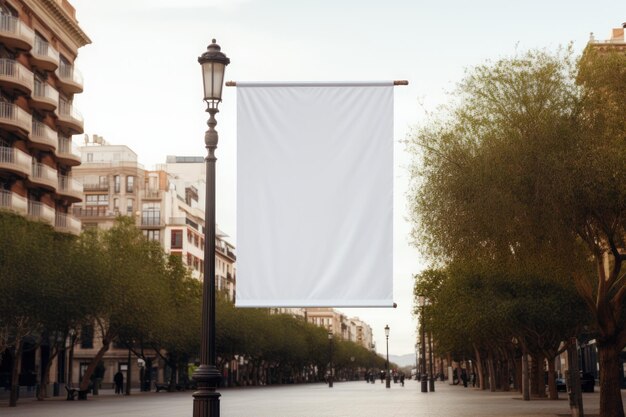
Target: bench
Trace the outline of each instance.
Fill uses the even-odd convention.
[[[81,390],[77,388],[75,388],[67,384],[65,384],[65,388],[67,392],[67,396],[66,400],[73,400],[77,397],[80,400],[86,400],[89,390]]]
[[[162,390],[168,391],[169,387],[169,384],[155,383],[156,392],[160,392]]]

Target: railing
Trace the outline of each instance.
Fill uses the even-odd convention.
[[[170,217],[169,220],[168,224],[173,225],[186,225],[186,218],[184,217]]]
[[[160,216],[158,217],[144,217],[143,213],[142,212],[141,225],[144,226],[160,226],[161,224],[161,220]]]
[[[108,191],[109,189],[109,183],[84,183],[83,186],[84,191]]]
[[[144,198],[151,199],[157,199],[161,197],[161,191],[159,190],[144,190]]]
[[[60,59],[60,55],[58,51],[57,51],[51,46],[50,46],[48,42],[41,38],[35,35],[34,43],[34,47],[31,53],[35,55],[46,57],[58,63]]]
[[[10,209],[22,213],[26,214],[28,208],[27,199],[19,195],[8,190],[0,190],[0,207]]]
[[[34,88],[33,97],[42,97],[47,99],[55,103],[55,104],[59,102],[59,95],[58,91],[48,84],[44,82],[34,82]]]
[[[98,206],[89,206],[85,207],[73,207],[72,210],[73,215],[77,217],[113,217],[117,214],[108,210],[108,207]]]
[[[63,81],[74,83],[83,86],[83,77],[80,71],[76,69],[73,65],[61,64],[57,71],[57,76]]]
[[[9,33],[14,35],[19,36],[27,40],[32,45],[34,42],[35,34],[33,30],[22,22],[17,18],[13,16],[4,14],[0,14],[0,32]]]
[[[16,148],[6,147],[0,147],[0,164],[9,164],[21,168],[21,170],[26,172],[30,172],[32,160],[32,157],[26,153]]]
[[[9,77],[17,80],[21,83],[27,86],[32,90],[34,85],[34,76],[33,72],[15,60],[3,58],[0,61],[0,76]]]
[[[42,220],[47,222],[54,225],[55,219],[55,210],[52,208],[40,202],[28,200],[28,215],[36,219]]]
[[[58,183],[57,171],[54,169],[46,165],[41,163],[35,162],[32,166],[32,176],[37,179],[48,184],[48,185],[56,187]]]
[[[59,229],[60,231],[67,232],[78,235],[81,230],[81,221],[72,216],[64,213],[57,212],[55,218],[55,228]]]
[[[58,153],[70,155],[76,158],[80,159],[80,153],[77,146],[73,142],[70,138],[65,137],[61,136],[58,136]]]
[[[57,138],[57,132],[52,129],[48,126],[41,122],[33,120],[32,126],[32,130],[31,139],[36,142],[42,142],[52,147],[56,148],[58,143]]]
[[[59,175],[58,180],[59,190],[73,193],[82,194],[83,190],[82,184],[71,176],[67,176]]]
[[[80,112],[75,109],[73,105],[65,101],[60,101],[59,106],[59,116],[64,116],[73,119],[77,121],[81,124],[83,123],[83,117]]]
[[[18,126],[29,133],[31,129],[32,119],[31,115],[16,105],[12,103],[0,102],[0,119],[4,119],[9,120],[14,124]]]

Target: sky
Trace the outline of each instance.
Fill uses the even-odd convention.
[[[523,1],[491,0],[389,1],[351,0],[69,0],[75,8],[78,21],[93,43],[80,49],[76,66],[84,75],[84,93],[77,95],[74,103],[85,119],[85,133],[101,135],[110,144],[125,144],[138,154],[139,161],[148,169],[165,162],[166,155],[205,156],[204,133],[208,114],[204,112],[201,72],[197,59],[214,38],[231,61],[224,78],[235,81],[338,81],[409,80],[409,86],[395,87],[394,118],[394,298],[398,308],[340,309],[350,317],[358,316],[372,326],[377,352],[385,353],[384,325],[390,325],[389,354],[399,355],[415,353],[417,321],[413,315],[412,278],[429,264],[411,243],[407,208],[408,168],[411,160],[403,144],[413,129],[424,123],[428,114],[447,101],[454,87],[471,67],[534,48],[553,50],[571,42],[576,52],[581,53],[593,31],[596,39],[608,39],[611,29],[626,22],[625,0],[531,0]],[[236,146],[236,88],[225,87],[217,125],[220,140],[217,151],[217,223],[236,246],[235,198]],[[74,137],[76,144],[83,144],[82,136]]]

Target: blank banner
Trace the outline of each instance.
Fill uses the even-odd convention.
[[[255,83],[237,83],[238,131],[237,156],[237,252],[236,305],[240,307],[388,307],[393,305],[393,82],[369,83]]]

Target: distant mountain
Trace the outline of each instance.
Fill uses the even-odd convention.
[[[400,367],[411,366],[415,366],[416,357],[415,354],[406,354],[404,355],[389,355],[389,361],[396,364]]]

